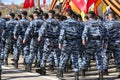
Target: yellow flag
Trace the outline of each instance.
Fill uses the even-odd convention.
[[[84,18],[86,14],[85,15],[84,11],[82,11],[81,14],[83,21],[84,19]]]
[[[69,3],[71,7],[71,9],[75,12],[79,14],[81,13],[80,9],[78,9],[76,5],[71,1],[69,2],[71,3]]]
[[[105,13],[107,9],[107,6],[104,2],[103,4],[103,15]]]

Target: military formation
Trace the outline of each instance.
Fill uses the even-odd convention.
[[[25,71],[30,72],[31,72],[33,64],[34,62],[34,67],[37,67],[36,72],[40,74],[41,75],[46,75],[46,63],[49,63],[49,68],[52,72],[55,68],[57,71],[56,76],[61,80],[62,80],[63,76],[63,73],[68,71],[69,69],[73,68],[75,80],[79,80],[79,74],[80,72],[82,77],[85,77],[86,72],[90,66],[91,60],[93,58],[96,62],[96,67],[99,72],[99,76],[98,80],[104,80],[103,76],[105,75],[109,75],[108,71],[109,61],[112,56],[114,59],[117,67],[117,71],[119,72],[118,78],[120,78],[120,21],[117,20],[116,17],[115,13],[111,12],[106,15],[106,21],[104,21],[98,17],[96,15],[93,11],[88,12],[88,14],[84,17],[84,21],[82,21],[82,19],[80,15],[76,15],[71,9],[66,10],[65,16],[58,14],[56,14],[54,10],[50,10],[48,13],[44,13],[40,10],[36,9],[33,13],[34,14],[29,14],[25,11],[21,11],[21,13],[17,15],[16,15],[12,12],[10,12],[8,17],[9,19],[10,20],[6,20],[1,18],[2,14],[0,11],[0,66],[0,80],[1,78],[2,69],[1,66],[4,65],[8,65],[8,60],[9,54],[13,53],[13,59],[12,59],[14,68],[18,68],[19,66],[19,58],[21,54],[23,59],[23,64],[25,67]],[[112,54],[113,56],[110,55]]]

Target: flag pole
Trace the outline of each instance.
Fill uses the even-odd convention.
[[[40,6],[40,0],[36,0],[36,5],[38,6],[35,6],[39,8]]]

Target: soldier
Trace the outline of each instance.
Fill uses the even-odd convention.
[[[22,64],[26,65],[25,59],[26,61],[27,56],[29,56],[30,52],[30,46],[31,36],[29,36],[26,38],[26,42],[23,42],[24,46],[23,50],[24,54],[23,53],[24,57],[24,63]],[[30,21],[30,25],[31,24],[34,18],[32,14],[29,14],[28,19]],[[30,30],[30,26],[28,26],[26,31],[25,32],[25,36],[27,34],[28,36],[28,31]],[[30,35],[30,34],[29,33],[29,35]]]
[[[26,11],[22,11],[21,16],[22,14],[22,19],[18,21],[17,25],[15,26],[14,33],[14,39],[18,41],[16,43],[17,47],[15,48],[14,57],[14,64],[15,68],[18,68],[18,62],[20,54],[21,52],[24,59],[24,57],[23,53],[24,55],[23,50],[24,46],[22,42],[24,37],[25,32],[29,24],[29,22],[26,18],[27,16],[27,12]]]
[[[29,39],[27,39],[28,44],[29,43],[27,47],[26,45],[26,49],[23,50],[27,51],[29,51],[24,53],[27,53],[29,56],[30,50],[30,42],[32,37],[33,36],[29,37]],[[34,19],[33,14],[29,14],[28,19],[30,21],[30,25]],[[35,63],[34,67],[38,66],[37,65],[37,54],[35,58]],[[28,27],[26,32],[30,31],[29,30],[29,29]],[[28,41],[29,41],[29,42],[28,43]],[[28,50],[28,48],[29,48],[29,49]]]
[[[4,35],[3,33],[5,41],[6,45],[5,43],[5,49],[4,54],[5,64],[8,65],[8,57],[10,52],[13,47],[12,46],[14,43],[13,32],[15,27],[17,23],[18,22],[14,19],[15,15],[14,13],[10,13],[9,16],[9,18],[10,20],[6,22],[6,27]]]
[[[54,69],[54,53],[53,55],[54,51],[52,53],[52,50],[49,56],[48,56],[49,68],[52,72]],[[53,10],[49,11],[52,13],[52,18],[55,19],[55,11]],[[48,14],[48,16],[49,16],[49,15]]]
[[[105,27],[107,28],[109,35],[108,48],[110,50],[113,52],[113,57],[114,55],[115,62],[117,66],[117,68],[119,73],[118,78],[120,78],[120,21],[116,20],[115,17],[115,13],[111,12],[108,14],[109,20],[104,24],[106,24]]]
[[[88,67],[88,66],[90,67],[90,61],[88,60],[87,59],[90,57],[88,55],[86,55],[86,53],[85,53],[85,46],[83,44],[82,47],[81,46],[82,50],[81,51],[82,51],[82,55],[81,54],[79,59],[79,67],[81,69],[81,75],[82,77],[85,77],[85,73],[87,69],[86,66]],[[83,25],[87,24],[88,21],[89,19],[87,15],[84,17]],[[89,63],[88,65],[87,63]],[[89,62],[86,61],[89,61]],[[87,65],[86,64],[87,64]]]
[[[61,51],[60,61],[58,71],[58,75],[57,75],[59,79],[60,77],[60,80],[63,76],[63,70],[65,66],[65,65],[67,62],[68,58],[72,58],[72,61],[75,74],[75,80],[79,80],[79,67],[78,60],[80,52],[80,45],[82,44],[81,37],[83,29],[83,28],[80,24],[79,22],[72,18],[72,12],[73,14],[72,10],[67,10],[66,12],[67,20],[63,21],[62,26],[63,26],[60,33],[59,40],[59,48]]]
[[[60,30],[60,26],[58,21],[53,18],[54,11],[50,10],[48,14],[49,16],[49,18],[45,21],[44,22],[41,28],[40,29],[39,34],[38,41],[42,41],[41,40],[44,36],[45,39],[43,51],[43,55],[41,63],[41,68],[39,72],[41,75],[46,75],[46,69],[45,71],[46,64],[46,60],[51,53],[55,56],[54,57],[56,67],[58,67],[58,60],[57,56],[58,48],[57,49],[58,45],[58,39]]]
[[[78,19],[77,19],[79,22],[83,22],[82,17],[80,14],[76,16],[78,16]]]
[[[55,14],[55,19],[59,21],[60,21],[60,16],[62,15],[58,14]]]
[[[28,38],[28,37],[32,36],[32,38],[30,44],[30,54],[26,56],[25,63],[26,61],[26,68],[25,66],[26,71],[31,72],[31,68],[32,66],[33,60],[37,54],[37,57],[41,56],[39,55],[41,54],[38,55],[38,48],[40,44],[39,43],[37,40],[38,36],[38,31],[43,23],[43,20],[39,19],[39,12],[37,11],[36,10],[33,14],[34,19],[30,24],[27,30],[24,38],[23,43],[24,43],[28,42],[26,41]]]
[[[20,14],[18,14],[16,18],[16,20],[21,20],[22,19],[22,15]]]
[[[44,21],[45,20],[48,19],[48,14],[46,13],[44,13],[42,17]]]
[[[89,21],[89,17],[86,15],[84,18],[84,22],[85,22]]]
[[[109,60],[112,58],[113,54],[112,56],[112,51],[110,50],[109,41],[108,42],[107,46],[104,50],[104,53],[105,51],[108,58],[107,59],[107,67],[109,66]],[[109,21],[108,13],[104,14],[105,16],[105,20],[102,21],[104,21],[103,24],[105,27],[105,28],[109,27],[107,26]],[[104,70],[104,75],[109,75],[108,70],[109,69],[105,69],[107,70]]]
[[[16,49],[17,45],[17,40],[14,39],[13,50],[13,54],[15,53],[17,48]],[[18,14],[16,18],[17,22],[18,21],[22,19],[22,15],[20,14]],[[14,63],[14,60],[14,59],[15,58],[11,59]],[[13,66],[15,64],[13,63],[12,63]],[[14,57],[15,56],[13,56],[13,57]]]
[[[86,48],[86,54],[88,57],[87,56],[88,60],[87,58],[88,61],[87,62],[91,61],[90,60],[91,55],[94,53],[95,53],[96,62],[97,66],[96,66],[99,71],[99,80],[103,80],[103,72],[106,68],[107,60],[106,54],[103,52],[103,48],[107,46],[106,45],[108,39],[107,35],[108,36],[104,27],[101,21],[97,21],[94,19],[95,13],[93,12],[89,12],[88,15],[89,19],[88,23],[86,23],[82,36],[82,42],[83,44]]]
[[[3,37],[2,33],[5,28],[6,21],[5,20],[1,18],[1,14],[2,15],[0,11],[0,37],[1,35],[0,40],[0,80],[1,80],[2,67],[2,63],[4,58],[4,47],[3,40],[5,39],[2,39],[2,35]]]
[[[33,14],[29,14],[28,19],[31,23],[34,19]]]
[[[59,62],[60,51],[58,50],[57,51],[56,53],[58,54],[55,54],[54,51],[52,51],[48,58],[49,66],[49,68],[52,72],[54,69],[55,64],[54,63],[56,62],[53,62],[57,59],[54,59],[54,54],[58,57],[57,58],[58,62]],[[59,14],[55,14],[55,12],[53,12],[54,17],[53,18],[57,21],[59,22],[60,25],[59,17],[60,19],[60,15]],[[56,49],[59,49],[58,48],[57,46]]]

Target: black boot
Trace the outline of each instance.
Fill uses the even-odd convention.
[[[8,59],[5,59],[5,65],[8,65]]]
[[[79,80],[79,72],[75,72],[75,80]]]
[[[14,59],[11,59],[11,61],[14,61]]]
[[[63,76],[63,70],[62,69],[58,69],[57,76],[58,78],[62,80]]]
[[[104,75],[109,75],[108,70],[109,69],[105,69],[103,72]]]
[[[54,65],[49,65],[49,70],[54,71]]]
[[[2,63],[3,66],[4,64],[4,59],[1,59]]]
[[[82,69],[81,72],[81,76],[84,77],[85,77],[85,75],[86,69]]]
[[[35,59],[35,63],[33,67],[37,67],[38,65],[37,59],[36,61]]]
[[[1,76],[2,70],[0,70],[0,80],[2,80]]]
[[[14,61],[14,66],[17,70],[18,68],[18,61]]]
[[[68,63],[67,63],[64,69],[64,72],[67,72],[65,73],[69,72],[69,67]]]
[[[102,70],[100,71],[99,72],[99,80],[103,80],[103,70]]]
[[[120,69],[118,69],[119,74],[117,78],[120,78]]]
[[[25,58],[23,61],[23,65],[26,65]]]
[[[37,63],[37,64],[36,68],[37,66],[36,72],[39,73],[40,73],[41,68],[40,67],[40,63]]]
[[[27,72],[31,72],[31,68],[32,64],[26,64],[25,69]]]
[[[46,75],[46,71],[45,67],[42,67],[36,71],[38,73],[42,76]]]

